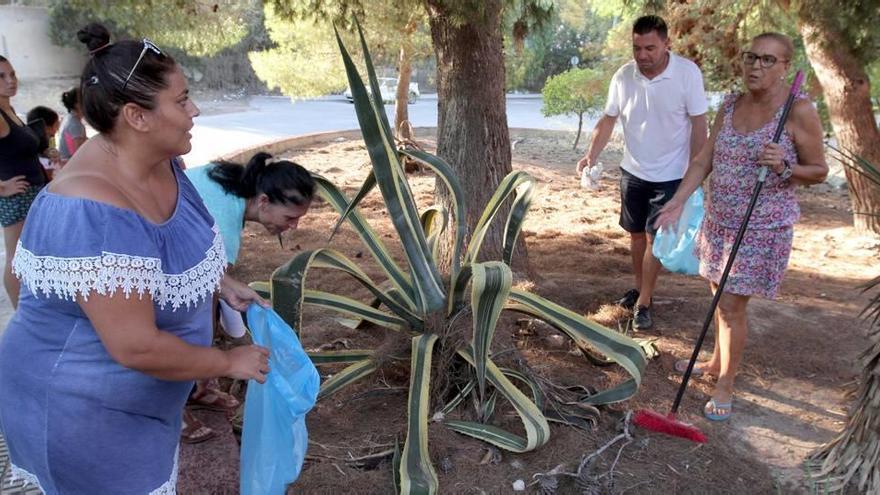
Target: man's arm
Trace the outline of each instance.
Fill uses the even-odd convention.
[[[607,144],[609,140],[617,120],[617,116],[610,116],[606,114],[597,122],[591,136],[591,142],[587,153],[582,159],[578,161],[576,171],[580,175],[585,168],[594,166],[599,155]]]
[[[708,128],[706,114],[702,114],[697,116],[691,116],[690,118],[692,129],[690,143],[690,160],[693,161],[702,149],[707,140],[707,134]]]

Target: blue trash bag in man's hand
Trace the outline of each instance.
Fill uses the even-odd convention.
[[[692,275],[698,274],[699,266],[699,260],[694,253],[696,237],[702,222],[704,212],[703,201],[703,193],[701,188],[697,188],[684,204],[678,222],[669,228],[663,227],[657,232],[653,244],[652,253],[668,271]]]
[[[269,361],[270,371],[264,384],[251,380],[248,384],[244,412],[244,420],[241,445],[240,493],[244,495],[283,495],[288,484],[296,480],[300,473],[308,444],[305,415],[315,405],[320,383],[319,374],[302,347],[294,331],[272,310],[252,303],[247,312],[247,321],[255,343],[268,348],[270,352]]]

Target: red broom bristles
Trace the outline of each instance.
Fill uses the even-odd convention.
[[[653,411],[643,410],[637,411],[633,421],[637,425],[645,429],[678,437],[700,443],[707,443],[707,438],[697,427],[675,420],[675,415],[672,413],[666,416]]]

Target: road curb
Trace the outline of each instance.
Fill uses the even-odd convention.
[[[246,163],[256,152],[264,152],[275,155],[291,149],[330,143],[341,137],[350,140],[363,138],[360,129],[348,129],[304,134],[275,139],[251,146],[246,147],[218,156],[213,160],[223,160],[238,163]],[[509,132],[537,131],[567,133],[572,133],[575,131],[551,130],[532,128],[509,127]],[[415,136],[427,134],[436,134],[437,127],[417,127],[413,129]]]
[[[326,131],[285,137],[267,141],[256,145],[245,147],[235,151],[221,155],[217,159],[240,163],[246,163],[253,154],[260,152],[266,152],[274,155],[290,149],[329,143],[341,137],[347,139],[362,139],[361,129]],[[416,135],[420,132],[435,132],[437,127],[418,127],[413,129]]]

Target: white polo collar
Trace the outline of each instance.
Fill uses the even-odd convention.
[[[673,77],[673,73],[675,69],[674,65],[676,64],[676,56],[671,51],[667,51],[669,59],[668,60],[667,67],[659,75],[652,79],[649,79],[642,74],[637,64],[634,63],[635,75],[637,79],[648,83],[652,83],[667,79],[671,79]]]

